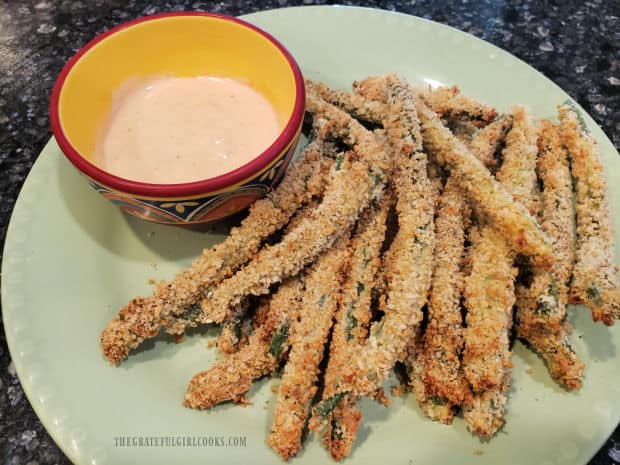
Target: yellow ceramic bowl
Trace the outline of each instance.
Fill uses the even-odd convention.
[[[305,100],[303,78],[295,61],[285,48],[269,34],[242,20],[217,14],[180,12],[156,15],[140,18],[112,29],[92,40],[69,61],[57,79],[51,96],[50,111],[52,129],[59,146],[68,158],[89,180],[92,187],[125,211],[151,221],[176,224],[210,222],[238,212],[266,193],[280,178],[288,165],[298,140],[303,119]],[[195,182],[179,184],[152,184],[121,178],[103,170],[93,163],[96,140],[111,110],[113,92],[130,78],[162,75],[184,77],[208,75],[238,79],[253,87],[271,102],[279,118],[281,133],[270,147],[247,164],[223,175]]]

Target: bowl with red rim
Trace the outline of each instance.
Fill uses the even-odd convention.
[[[69,160],[87,179],[89,184],[103,196],[128,213],[150,221],[172,224],[206,223],[222,219],[242,210],[264,195],[280,180],[292,157],[300,135],[304,112],[305,98],[303,78],[295,60],[282,44],[266,32],[240,19],[217,14],[198,12],[174,12],[142,17],[113,28],[94,38],[70,59],[57,78],[50,99],[50,117],[53,134],[60,148]],[[178,77],[211,76],[231,78],[242,81],[263,95],[273,107],[277,116],[279,133],[271,145],[261,153],[252,154],[247,163],[221,175],[186,183],[156,184],[120,177],[101,168],[94,157],[102,126],[111,113],[114,92],[129,79],[163,75]]]

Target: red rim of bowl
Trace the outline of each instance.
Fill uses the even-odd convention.
[[[168,12],[138,18],[115,27],[97,36],[80,49],[66,64],[59,75],[52,90],[50,102],[50,118],[52,131],[59,146],[70,161],[82,172],[97,182],[121,192],[151,197],[172,197],[193,196],[219,190],[238,183],[258,172],[282,152],[294,138],[303,119],[305,107],[305,89],[302,74],[295,60],[285,47],[270,34],[247,22],[237,18],[221,14],[205,12]],[[73,147],[66,136],[60,123],[59,108],[59,97],[67,76],[79,59],[95,45],[109,36],[139,23],[175,16],[206,16],[233,22],[250,29],[268,39],[282,54],[289,64],[295,80],[295,100],[292,113],[283,130],[274,142],[264,151],[251,161],[232,171],[215,177],[193,182],[172,184],[156,184],[130,180],[108,173],[87,160]]]

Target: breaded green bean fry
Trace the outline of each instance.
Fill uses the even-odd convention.
[[[606,182],[603,166],[598,154],[594,140],[585,131],[581,130],[575,110],[565,105],[558,108],[560,120],[561,138],[568,151],[576,195],[577,238],[576,255],[570,294],[570,302],[584,304],[590,308],[594,321],[602,321],[607,325],[613,325],[614,321],[620,317],[620,291],[618,287],[618,268],[615,263],[615,251]]]
[[[509,333],[512,322],[512,308],[515,302],[514,281],[518,272],[512,265],[514,254],[508,247],[502,235],[489,224],[479,228],[473,228],[470,232],[471,245],[468,258],[471,262],[471,274],[465,278],[465,305],[468,311],[466,319],[467,326],[464,332],[463,370],[474,392],[472,402],[464,405],[465,417],[471,430],[477,434],[485,436],[492,435],[503,423],[503,409],[488,405],[490,401],[502,400],[495,406],[505,403],[504,394],[508,389],[511,369],[509,342]],[[481,424],[487,425],[484,429]]]
[[[463,282],[461,269],[464,253],[466,221],[469,222],[465,204],[454,179],[450,178],[440,199],[435,225],[436,242],[434,256],[434,268],[431,291],[428,307],[428,322],[423,338],[423,345],[415,358],[420,367],[413,367],[419,371],[416,380],[422,384],[415,387],[414,392],[424,411],[429,417],[449,423],[452,417],[446,413],[453,412],[452,408],[439,408],[449,404],[457,406],[469,400],[471,393],[461,369],[460,358],[463,346],[462,319],[460,304]]]
[[[349,233],[345,232],[343,236],[335,242],[334,246],[319,257],[306,273],[305,288],[297,318],[291,329],[291,348],[279,389],[274,421],[267,442],[286,462],[300,451],[303,428],[309,413],[311,401],[317,390],[319,366],[324,354],[324,346],[333,322],[333,317],[340,298],[340,287],[343,279],[342,270],[348,261],[349,251]]]
[[[512,265],[514,255],[507,245],[503,236],[489,224],[472,228],[469,238],[471,243],[468,257],[471,274],[466,277],[464,294],[467,311],[466,321],[467,326],[464,332],[463,370],[474,392],[482,392],[486,390],[495,389],[500,385],[504,373],[510,366],[509,332],[512,321],[512,308],[515,302],[514,281],[518,272]]]
[[[575,255],[575,228],[572,183],[568,154],[562,143],[558,126],[548,120],[543,120],[538,141],[539,155],[537,166],[538,173],[543,186],[542,199],[542,209],[539,215],[542,222],[542,227],[552,240],[553,249],[557,259],[552,273],[557,277],[557,287],[560,300],[566,303],[568,299],[569,283],[573,270]],[[562,320],[561,315],[556,321]]]
[[[331,339],[328,365],[325,371],[322,399],[326,400],[336,394],[336,389],[343,367],[365,341],[372,314],[371,308],[372,294],[375,287],[381,262],[380,255],[386,229],[386,220],[389,207],[389,198],[384,198],[378,206],[372,205],[362,213],[350,245],[351,255],[346,278],[342,290],[342,299],[337,312]],[[323,441],[334,459],[339,460],[349,455],[361,418],[361,413],[355,402],[345,397],[328,416],[327,427],[323,435]],[[313,417],[310,423],[310,429],[318,433],[322,422]]]
[[[539,131],[534,127],[531,115],[524,107],[516,106],[512,113],[512,126],[505,139],[505,147],[502,151],[503,163],[496,175],[500,185],[510,193],[515,201],[524,206],[532,218],[535,218],[540,208],[540,193],[538,189],[536,170],[536,165],[538,154],[537,140]]]

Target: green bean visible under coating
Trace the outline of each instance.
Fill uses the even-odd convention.
[[[494,224],[508,241],[512,249],[519,253],[532,257],[534,262],[546,268],[550,267],[554,260],[550,242],[534,219],[522,205],[514,201],[511,194],[496,181],[491,174],[475,156],[443,126],[438,116],[422,103],[418,111],[421,123],[425,146],[456,179],[466,195],[487,215],[491,218]]]
[[[224,354],[230,354],[235,352],[238,350],[241,337],[241,327],[244,315],[246,314],[248,307],[248,300],[246,299],[239,304],[233,309],[231,319],[223,322],[220,331],[217,344],[219,351]]]
[[[328,118],[326,129],[353,147],[358,158],[352,161],[347,159],[336,160],[322,200],[311,219],[284,236],[280,242],[272,246],[267,246],[247,265],[208,294],[202,302],[202,312],[197,318],[202,322],[218,322],[225,318],[232,306],[249,294],[258,295],[267,293],[270,285],[297,273],[321,253],[329,248],[342,233],[353,225],[362,210],[373,200],[382,196],[385,183],[385,172],[389,167],[386,153],[371,133],[347,114],[308,92],[307,105],[309,111]]]
[[[572,348],[567,338],[570,331],[570,324],[563,322],[550,324],[546,326],[538,324],[528,325],[527,316],[518,312],[519,324],[517,329],[519,337],[524,339],[544,360],[551,376],[555,381],[568,390],[580,390],[585,366]],[[536,286],[531,288],[517,288],[517,309],[526,308],[538,297]],[[566,306],[562,304],[561,307],[565,313]],[[523,319],[527,321],[522,323]]]
[[[565,325],[568,290],[568,282],[572,272],[574,256],[574,235],[572,186],[566,150],[562,145],[558,127],[549,121],[543,121],[538,142],[539,149],[538,172],[543,185],[541,216],[543,229],[551,239],[557,259],[554,269],[549,272],[534,267],[531,286],[517,285],[517,335],[528,342],[544,359],[551,375],[556,381],[568,389],[575,390],[580,388],[584,365],[570,346]]]
[[[390,202],[386,196],[378,206],[372,205],[362,213],[358,222],[357,230],[351,241],[351,255],[346,279],[342,289],[342,298],[336,316],[330,344],[329,360],[324,377],[323,402],[336,395],[336,388],[343,367],[365,341],[372,314],[371,307],[372,294],[375,287],[381,261],[380,254],[386,230],[386,221]],[[323,436],[323,441],[334,459],[339,460],[349,455],[361,418],[361,412],[354,401],[345,396],[326,418],[312,417],[309,428],[318,434],[321,423],[326,423],[326,429]]]
[[[576,111],[565,105],[559,107],[561,138],[568,151],[576,196],[577,239],[575,264],[570,292],[570,303],[586,304],[591,310],[594,321],[602,321],[607,325],[613,325],[614,321],[620,317],[620,291],[618,287],[618,269],[615,263],[615,251],[607,190],[607,184],[602,164],[594,141],[588,134],[581,130]]]
[[[326,163],[322,145],[318,142],[312,142],[304,151],[297,161],[292,162],[283,180],[271,194],[253,204],[248,215],[238,228],[234,228],[223,242],[203,251],[188,270],[180,272],[171,282],[163,281],[156,286],[151,296],[132,299],[104,329],[100,339],[104,355],[113,363],[118,364],[135,348],[145,340],[156,336],[162,327],[172,334],[182,334],[186,327],[198,324],[194,319],[200,312],[198,305],[208,289],[232,274],[242,265],[254,256],[264,240],[284,225],[299,207],[323,192],[326,180],[325,171]]]
[[[411,344],[403,361],[406,367],[409,378],[409,383],[412,393],[416,399],[423,413],[430,418],[447,425],[451,424],[458,410],[458,405],[449,401],[444,397],[430,395],[424,383],[424,375],[427,359],[424,352],[423,342],[421,339]]]
[[[320,364],[324,354],[324,346],[333,322],[333,317],[340,299],[340,289],[343,278],[342,272],[349,259],[349,233],[347,232],[336,241],[333,247],[321,255],[306,273],[305,288],[298,315],[291,328],[291,348],[279,389],[273,424],[267,442],[286,462],[300,451],[302,434],[310,409],[311,402],[316,392]]]
[[[290,344],[288,336],[291,326],[296,319],[303,288],[301,281],[298,277],[293,277],[282,283],[270,300],[265,320],[249,338],[248,343],[236,352],[218,361],[207,370],[196,374],[189,382],[185,396],[184,405],[191,408],[206,409],[221,402],[242,400],[244,395],[251,387],[253,381],[274,371],[277,367],[278,363],[288,351]]]

